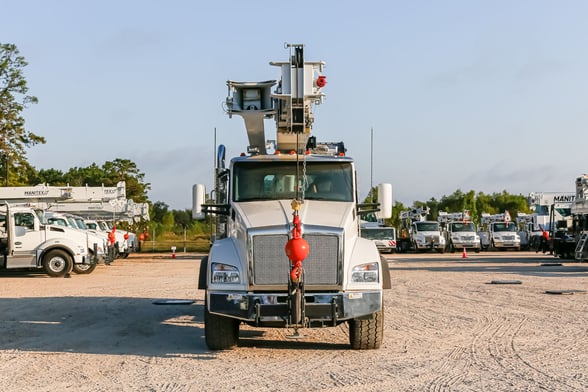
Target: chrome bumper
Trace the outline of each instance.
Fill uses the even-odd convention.
[[[235,318],[255,326],[284,327],[288,326],[290,311],[287,293],[250,293],[228,292],[208,292],[207,301],[210,313]],[[308,327],[317,327],[334,326],[346,320],[370,315],[381,310],[382,294],[379,290],[355,292],[325,293],[305,293],[305,299],[304,316]]]

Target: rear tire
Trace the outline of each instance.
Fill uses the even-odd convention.
[[[44,269],[47,274],[53,277],[62,277],[71,272],[73,265],[71,258],[67,253],[59,249],[55,249],[48,252],[43,258],[42,264]]]
[[[352,319],[348,321],[349,329],[349,337],[351,348],[357,350],[376,349],[380,348],[383,339],[384,315],[384,310],[382,306],[382,310],[373,314],[371,319]]]
[[[212,350],[224,350],[233,348],[238,344],[239,332],[239,321],[231,318],[216,315],[209,312],[207,302],[205,299],[204,319],[205,325],[205,338],[208,348]]]

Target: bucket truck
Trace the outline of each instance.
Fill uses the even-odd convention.
[[[442,228],[445,239],[447,249],[452,253],[456,250],[464,250],[462,249],[474,250],[477,254],[481,249],[481,244],[479,235],[476,232],[476,226],[471,220],[469,211],[451,213],[440,211],[438,216],[438,220]]]
[[[519,251],[521,246],[520,239],[516,223],[511,221],[510,213],[507,211],[504,213],[492,214],[486,213],[482,213],[480,222],[483,229],[482,231],[488,233],[485,237],[489,241],[487,246],[491,250],[504,250],[509,249]]]
[[[419,252],[430,250],[434,250],[444,254],[446,246],[446,240],[442,234],[439,222],[426,219],[430,212],[429,208],[420,207],[413,209],[400,212],[401,229],[400,230],[400,237],[396,243],[400,251],[404,251],[413,250]]]
[[[322,73],[325,63],[305,61],[303,44],[287,44],[290,53],[287,61],[269,62],[281,72],[281,79],[258,82],[227,81],[228,93],[225,103],[227,116],[241,116],[244,120],[249,142],[247,152],[231,159],[229,166],[225,167],[225,146],[218,146],[215,173],[214,199],[207,199],[204,184],[193,185],[193,217],[199,219],[213,213],[216,230],[210,252],[201,262],[198,288],[205,290],[204,321],[205,342],[211,350],[230,349],[238,343],[240,325],[291,329],[293,338],[301,336],[306,328],[334,327],[343,323],[348,324],[350,346],[354,349],[375,349],[380,347],[383,337],[383,289],[390,287],[389,269],[372,241],[360,237],[360,218],[378,207],[359,203],[354,159],[346,155],[344,142],[320,142],[310,134],[314,119],[313,107],[323,101],[326,78]],[[379,188],[379,213],[383,219],[391,216],[391,185],[383,183]],[[265,140],[264,119],[275,118],[277,140],[269,142]]]

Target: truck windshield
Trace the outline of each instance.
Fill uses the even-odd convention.
[[[254,161],[256,162],[235,162],[233,169],[233,200],[237,202],[267,200],[294,199],[298,187],[300,197],[309,200],[320,200],[353,202],[352,171],[351,162],[313,162],[299,163],[299,171],[300,179],[296,181],[296,162]]]
[[[464,223],[466,222],[453,222],[455,223],[451,223],[452,228],[452,232],[471,232],[475,231],[475,228],[474,223],[470,222]]]
[[[367,228],[361,230],[361,237],[368,239],[375,240],[395,240],[395,230],[392,228]]]
[[[418,231],[439,231],[439,227],[438,223],[434,222],[417,222],[416,225]]]
[[[516,232],[517,230],[516,224],[512,222],[508,222],[510,223],[494,223],[494,232]]]

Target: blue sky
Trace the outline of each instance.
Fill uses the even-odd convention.
[[[27,129],[46,138],[48,143],[28,150],[29,161],[38,169],[82,167],[124,157],[135,162],[151,184],[150,200],[166,202],[173,209],[191,208],[191,186],[197,182],[212,186],[215,128],[218,142],[226,145],[229,157],[244,151],[248,143],[243,122],[239,117],[229,119],[222,110],[227,80],[258,81],[279,78],[279,69],[267,63],[288,60],[284,42],[305,44],[305,60],[326,61],[326,101],[316,108],[313,133],[320,141],[344,141],[349,155],[356,158],[362,198],[369,191],[370,181],[392,183],[394,199],[408,205],[461,191],[520,193],[574,191],[574,179],[587,171],[588,81],[588,1],[466,1],[246,1],[59,1],[1,1],[0,43],[15,43],[29,64],[24,70],[30,93],[40,100],[24,112]],[[373,174],[370,169],[370,129],[374,129]]]

